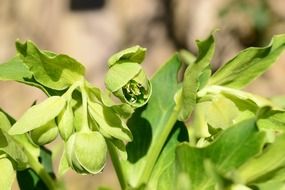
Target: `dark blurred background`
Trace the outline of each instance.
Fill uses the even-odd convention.
[[[213,61],[213,71],[240,50],[250,46],[259,46],[268,44],[274,34],[285,33],[285,0],[171,0],[57,0],[0,0],[0,63],[4,62],[15,54],[14,43],[16,39],[24,40],[31,39],[41,48],[70,55],[85,65],[87,72],[87,78],[93,83],[102,88],[104,87],[103,78],[106,71],[106,62],[109,56],[121,49],[137,44],[147,48],[148,50],[144,65],[147,73],[151,76],[159,66],[165,62],[176,50],[187,49],[196,54],[195,40],[205,38],[216,28],[220,29],[216,36],[216,55]],[[0,82],[0,106],[17,119],[35,100],[41,100],[45,97],[39,90],[12,82]],[[262,77],[249,86],[247,90],[266,96],[272,96],[285,94],[285,89],[283,85],[285,81],[285,56],[283,55],[276,65]],[[79,176],[70,171],[65,178],[67,189],[73,190],[78,189],[94,189],[103,184],[118,189],[118,183],[110,163],[103,174],[92,176]]]

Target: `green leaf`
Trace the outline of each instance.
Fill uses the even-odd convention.
[[[181,106],[181,110],[179,118],[181,120],[187,120],[191,114],[193,110],[196,103],[196,97],[197,91],[203,87],[207,82],[211,73],[209,65],[214,53],[214,39],[213,34],[206,39],[206,40],[202,41],[198,41],[197,44],[199,50],[199,54],[197,58],[193,64],[188,66],[184,74],[184,78],[182,88],[181,101],[179,106]]]
[[[30,72],[28,68],[18,56],[15,57],[5,63],[1,64],[0,65],[0,80],[7,80],[24,81],[25,79],[26,78],[30,78],[32,77],[32,73]]]
[[[66,102],[64,101],[66,100],[61,97],[57,96],[52,96],[47,99],[41,103],[37,105],[35,105],[28,109],[24,114],[12,127],[9,131],[10,136],[11,135],[22,134],[27,132],[44,125],[48,122],[55,118],[62,110],[65,106]]]
[[[270,107],[264,107],[259,110],[258,115],[259,118],[258,119],[257,124],[260,130],[268,130],[278,132],[285,132],[285,112],[280,110],[272,110],[272,108]]]
[[[220,173],[228,173],[232,172],[251,158],[259,153],[263,147],[264,143],[264,133],[258,131],[255,125],[255,119],[250,119],[239,123],[225,130],[220,136],[217,140],[208,146],[203,148],[199,148],[193,147],[186,143],[182,144],[177,147],[176,156],[176,160],[177,172],[187,174],[188,178],[191,183],[191,189],[194,190],[209,189],[213,189],[216,183],[214,179],[210,177],[205,168],[205,161],[208,160],[212,162]]]
[[[110,57],[108,61],[108,66],[111,67],[116,64],[118,64],[126,62],[132,62],[140,64],[144,59],[145,54],[146,50],[146,49],[139,46],[134,46],[129,48],[128,48],[117,53]]]
[[[177,145],[184,141],[188,141],[188,132],[186,126],[181,122],[177,122],[171,133],[168,138],[168,141],[166,142],[162,151],[154,168],[147,187],[150,189],[156,189],[163,190],[174,189],[174,182],[175,174],[175,168],[173,168],[175,161],[175,152]]]
[[[0,80],[13,80],[32,86],[36,87],[40,89],[45,93],[48,95],[52,95],[61,94],[63,93],[60,91],[56,91],[52,89],[46,87],[37,82],[33,77],[33,74],[29,69],[24,63],[20,57],[21,56],[17,56],[2,64],[0,64]]]
[[[82,79],[84,75],[85,71],[84,67],[78,62],[74,59],[66,55],[60,54],[58,55],[54,53],[39,50],[32,41],[28,41],[22,44],[20,42],[16,42],[16,47],[18,52],[21,56],[20,57],[24,63],[24,64],[28,66],[29,70],[33,73],[35,80],[44,86],[53,89],[58,90],[62,90],[67,88],[73,84],[73,83]]]
[[[123,168],[128,182],[133,187],[138,187],[147,182],[148,178],[144,173],[144,172],[150,175],[150,172],[154,166],[148,165],[148,161],[151,165],[157,159],[158,155],[164,144],[168,135],[173,127],[169,120],[176,122],[176,118],[173,117],[177,116],[175,109],[175,105],[174,96],[180,86],[177,81],[178,75],[178,71],[181,65],[177,53],[155,74],[151,81],[153,88],[152,95],[147,105],[136,110],[132,116],[128,121],[127,124],[133,135],[133,141],[127,144],[128,159],[129,160],[123,163]],[[139,179],[141,178],[146,178],[143,180]]]
[[[15,172],[12,164],[9,159],[5,158],[6,157],[1,157],[1,154],[0,157],[0,166],[1,170],[0,183],[1,190],[10,190],[12,189],[12,185],[14,181],[15,177]]]
[[[285,136],[284,134],[282,135],[277,137],[275,141],[267,147],[266,148],[261,155],[259,155],[242,165],[238,170],[239,175],[242,181],[248,183],[254,183],[254,181],[262,182],[266,181],[274,175],[281,167],[285,168],[285,152],[283,151],[282,151],[285,145]],[[285,176],[283,175],[284,176],[283,180],[285,180]]]
[[[235,88],[242,88],[258,77],[266,71],[269,67],[271,65],[276,61],[283,51],[285,47],[285,35],[278,35],[273,38],[271,43],[266,47],[259,48],[253,47],[243,50],[239,54],[229,61],[222,67],[214,73],[209,82],[210,85],[220,85]]]

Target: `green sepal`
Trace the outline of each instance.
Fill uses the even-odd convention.
[[[107,89],[111,91],[111,92],[115,92],[117,91],[124,86],[140,72],[142,68],[141,67],[139,64],[132,62],[124,62],[126,63],[117,64],[111,67],[108,71],[105,78],[105,82]]]
[[[116,115],[112,109],[104,106],[97,103],[91,102],[89,102],[88,111],[90,115],[90,117],[97,126],[98,124],[98,130],[102,133],[105,138],[113,138],[121,140],[126,142],[130,142],[132,139],[132,135],[130,131],[124,122]]]
[[[101,90],[97,88],[92,86],[91,88],[91,85],[88,89],[88,97],[91,101],[101,103],[105,106],[110,108],[117,114],[122,118],[129,118],[134,111],[134,108],[128,104],[127,103],[117,102],[114,101],[111,96],[111,93],[107,91],[99,91]]]
[[[110,57],[108,61],[108,66],[110,67],[114,66],[114,65],[119,63],[119,64],[123,62],[134,62],[139,64],[143,61],[145,56],[146,48],[143,48],[137,45],[126,49],[119,52]]]

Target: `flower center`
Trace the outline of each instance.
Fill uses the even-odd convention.
[[[123,88],[123,93],[127,101],[131,102],[132,103],[141,103],[145,101],[147,99],[146,90],[143,85],[133,80],[130,80],[130,82],[126,84]]]

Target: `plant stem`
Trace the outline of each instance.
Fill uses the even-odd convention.
[[[38,175],[48,188],[50,190],[57,190],[61,189],[57,184],[56,182],[49,174],[45,169],[41,163],[33,156],[25,146],[24,147],[22,143],[19,139],[12,137],[14,141],[16,141],[18,145],[22,147],[22,149],[27,157],[28,159],[28,163],[33,171]]]
[[[53,180],[51,176],[47,173],[43,166],[31,155],[30,154],[30,153],[26,151],[26,154],[28,158],[30,166],[34,171],[43,181],[48,188],[50,190],[57,190],[59,189],[56,184],[55,180]]]
[[[138,182],[138,184],[142,184],[148,182],[149,179],[151,175],[151,173],[159,156],[164,145],[175,123],[176,123],[180,108],[175,108],[177,109],[174,109],[167,122],[164,129],[160,135],[159,134],[159,139],[156,143],[151,145],[149,154],[147,156],[144,169]]]
[[[118,154],[113,145],[107,140],[107,142],[106,140],[108,148],[111,158],[112,162],[116,172],[116,174],[118,178],[121,188],[121,189],[125,189],[126,187],[126,181],[125,176],[123,171],[122,166],[119,159]]]
[[[82,121],[83,119],[82,123],[83,123],[81,128],[80,131],[90,131],[88,124],[88,95],[86,91],[84,82],[84,80],[80,86],[81,91],[82,95]]]

